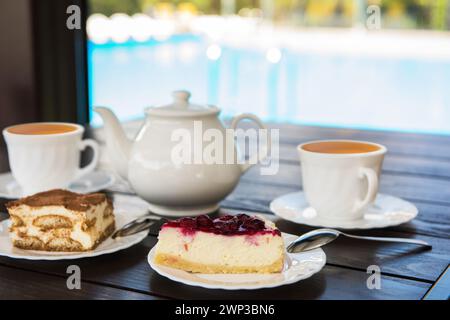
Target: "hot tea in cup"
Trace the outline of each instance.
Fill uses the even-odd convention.
[[[311,207],[315,209],[318,216],[333,221],[344,221],[361,219],[365,210],[375,199],[378,191],[379,177],[384,156],[387,150],[384,146],[369,142],[345,140],[327,140],[304,143],[298,146],[298,150],[300,158],[304,190],[305,196]]]
[[[98,143],[90,139],[82,140],[84,129],[81,125],[67,123],[30,123],[12,126],[2,130],[7,146],[10,166],[13,176],[22,188],[25,195],[56,188],[67,188],[70,183],[95,169],[98,161]],[[80,168],[80,152],[90,146],[93,150],[93,157],[90,163],[84,168]]]

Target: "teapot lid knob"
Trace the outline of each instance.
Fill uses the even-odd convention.
[[[148,115],[163,117],[200,117],[210,115],[216,115],[221,111],[217,107],[210,105],[201,105],[191,104],[189,101],[191,94],[188,90],[178,90],[172,92],[172,96],[175,101],[171,104],[158,107],[150,107],[145,110]]]
[[[177,90],[172,93],[172,95],[174,99],[175,104],[181,104],[187,106],[189,101],[191,94],[189,91],[183,90]]]

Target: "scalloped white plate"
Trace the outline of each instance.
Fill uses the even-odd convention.
[[[294,283],[310,277],[321,270],[324,266],[326,262],[326,256],[323,250],[319,248],[308,252],[300,253],[286,253],[285,258],[283,271],[281,273],[265,274],[204,274],[192,273],[177,269],[159,265],[154,263],[154,259],[155,247],[153,247],[148,255],[148,263],[157,273],[174,281],[189,285],[212,289],[238,290],[243,289],[252,290],[264,288],[271,288]],[[282,233],[285,245],[286,246],[298,237],[290,234]]]
[[[378,194],[374,204],[367,209],[362,219],[351,221],[331,221],[318,217],[315,210],[309,206],[303,192],[294,192],[279,197],[272,201],[270,205],[270,210],[276,215],[286,220],[300,224],[318,227],[345,229],[362,229],[383,228],[398,225],[410,221],[416,217],[418,213],[418,209],[411,203],[402,199],[393,196],[382,194]]]
[[[54,252],[31,250],[25,250],[14,247],[10,241],[8,229],[11,221],[8,219],[0,222],[0,256],[4,256],[17,259],[36,260],[62,260],[86,258],[94,257],[115,252],[126,249],[142,241],[147,235],[147,231],[145,231],[132,235],[126,237],[113,239],[110,237],[101,243],[95,250],[86,252]],[[146,212],[146,207],[141,204],[135,197],[119,196],[114,198],[114,211],[116,219],[116,228],[120,228],[132,220],[140,216]]]

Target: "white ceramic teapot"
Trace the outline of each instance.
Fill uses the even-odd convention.
[[[196,215],[212,212],[218,208],[219,204],[236,186],[240,177],[256,160],[267,156],[270,149],[270,140],[267,133],[266,139],[267,143],[259,152],[265,156],[251,155],[251,160],[244,163],[237,161],[238,157],[233,134],[230,140],[230,131],[226,129],[218,117],[220,110],[216,107],[189,104],[190,93],[186,91],[177,91],[173,93],[174,103],[166,106],[146,108],[146,120],[133,141],[127,138],[117,118],[110,109],[102,107],[94,108],[103,120],[108,154],[113,166],[120,175],[127,180],[138,195],[149,202],[151,211],[158,214],[173,216]],[[231,127],[233,133],[240,120],[246,119],[254,121],[261,128],[266,128],[257,117],[251,114],[243,114],[232,118]],[[215,156],[220,153],[226,161],[212,161],[208,154]],[[218,143],[212,143],[214,135],[217,141],[218,132],[224,139]],[[210,151],[211,146],[216,147],[214,151]]]

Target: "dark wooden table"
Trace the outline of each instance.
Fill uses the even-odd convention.
[[[381,182],[381,192],[404,198],[414,203],[420,210],[418,217],[410,223],[385,229],[354,232],[360,234],[414,238],[426,240],[433,245],[432,251],[421,251],[405,245],[366,242],[347,239],[339,239],[324,248],[327,255],[327,264],[321,272],[304,281],[278,288],[247,291],[208,290],[179,284],[156,274],[146,262],[147,253],[156,242],[157,227],[150,230],[149,235],[142,243],[121,252],[94,258],[69,261],[41,262],[0,258],[0,298],[40,299],[44,298],[85,299],[255,299],[447,299],[450,293],[450,272],[445,273],[450,261],[450,137],[375,131],[364,131],[285,125],[271,125],[280,129],[280,170],[276,176],[261,176],[257,167],[252,168],[242,178],[237,188],[222,204],[222,212],[241,212],[270,214],[269,203],[274,197],[301,189],[300,169],[296,152],[296,145],[307,140],[338,138],[368,140],[386,145],[389,150],[385,160]],[[81,290],[68,290],[66,286],[66,268],[73,263],[80,266],[82,274]],[[378,265],[381,269],[381,289],[368,289],[366,283],[368,276],[367,269],[368,265]],[[276,220],[282,231],[298,234],[313,229],[284,221]]]

